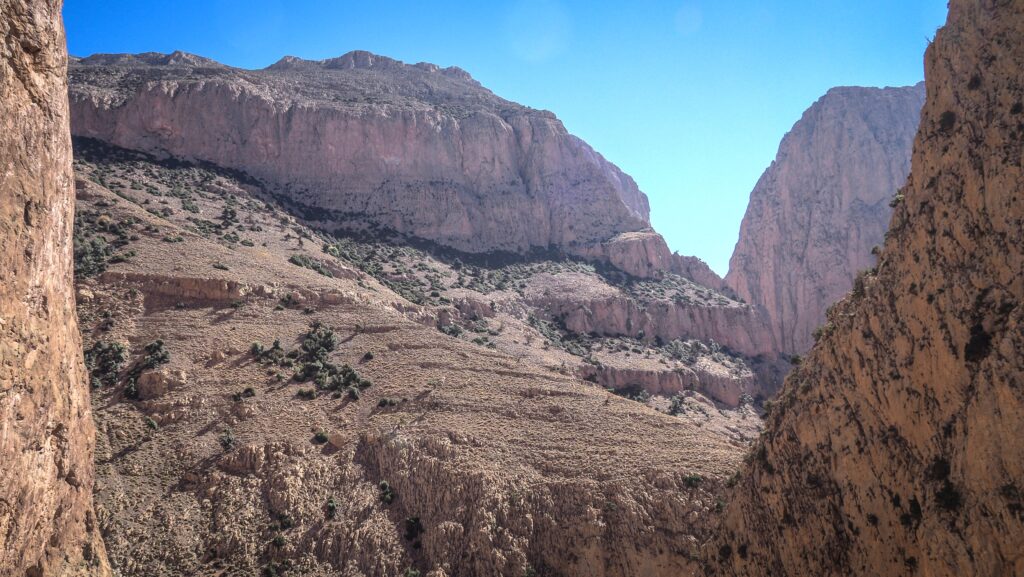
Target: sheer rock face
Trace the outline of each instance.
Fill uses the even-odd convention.
[[[891,215],[890,200],[909,172],[911,148],[924,98],[923,83],[912,87],[882,89],[847,87],[833,89],[812,106],[783,139],[776,158],[753,190],[726,280],[741,298],[764,310],[781,351],[800,354],[811,347],[813,330],[823,323],[826,308],[849,291],[856,273],[873,265],[872,247],[881,244]]]
[[[73,194],[65,76],[66,58],[60,1],[1,0],[0,5],[0,249],[0,417],[0,574],[20,576],[106,574],[107,568],[92,509],[93,463],[93,431],[74,307],[71,244],[73,216]]]
[[[913,152],[912,172],[893,217],[890,235],[880,255],[878,274],[866,277],[830,314],[825,333],[799,368],[789,378],[728,508],[720,539],[708,548],[709,560],[725,575],[914,575],[1024,575],[1024,447],[1019,430],[1024,418],[1024,175],[1024,3],[987,0],[953,0],[947,24],[926,54],[927,98]]]
[[[189,54],[100,55],[74,62],[71,68],[72,132],[132,149],[206,161],[247,172],[279,189],[284,198],[325,227],[388,229],[469,252],[546,250],[600,242],[618,233],[649,228],[649,203],[634,181],[565,129],[553,114],[505,101],[479,85],[462,70],[425,64],[410,65],[365,52],[353,52],[336,59],[314,62],[289,57],[261,71],[238,70]]]

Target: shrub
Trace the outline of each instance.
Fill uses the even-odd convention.
[[[957,511],[961,506],[962,502],[962,498],[959,490],[948,481],[946,481],[941,489],[936,494],[936,500],[938,505],[942,508],[948,511]]]
[[[678,395],[674,395],[671,399],[671,403],[668,412],[669,415],[674,416],[681,414],[685,411],[685,406],[682,397]]]
[[[421,536],[424,531],[424,527],[419,517],[416,516],[412,517],[408,517],[405,521],[405,532],[404,536],[406,540],[413,541],[417,540]]]
[[[329,520],[335,518],[337,510],[337,504],[334,498],[330,497],[326,504],[326,515]]]
[[[379,484],[379,498],[382,503],[386,505],[391,503],[395,499],[395,494],[389,483],[386,481],[381,481]]]
[[[297,393],[298,397],[308,400],[312,400],[316,398],[317,394],[314,389],[300,389]]]
[[[135,378],[130,378],[127,383],[124,393],[126,398],[136,400],[139,398],[139,393],[136,380]]]
[[[227,266],[221,263],[217,262],[218,263],[213,263],[213,268],[226,271],[231,270]]]
[[[322,275],[328,277],[333,278],[333,275],[326,265],[320,261],[311,258],[305,255],[293,255],[289,258],[289,262],[295,265],[313,270]]]
[[[236,440],[233,433],[230,429],[225,429],[219,438],[219,442],[225,451],[229,450],[235,446]]]
[[[327,443],[329,439],[328,435],[325,431],[321,429],[316,432],[312,440],[317,444],[323,444]]]
[[[286,540],[284,536],[279,534],[273,538],[272,543],[274,546],[280,548],[286,546]]]
[[[957,121],[957,114],[953,111],[945,111],[940,115],[939,122],[939,128],[942,133],[949,133],[953,129]]]
[[[690,488],[695,488],[701,485],[703,481],[703,477],[698,474],[692,474],[684,476],[683,480],[685,485]]]
[[[90,373],[92,386],[96,387],[115,384],[119,372],[127,359],[126,347],[121,343],[97,341],[84,355],[86,366]]]
[[[144,356],[136,365],[132,371],[132,376],[136,377],[143,371],[154,368],[160,365],[170,362],[170,353],[166,348],[163,341],[158,339],[144,346]]]
[[[155,420],[147,416],[143,419],[144,424],[149,428],[153,430],[154,430],[158,429],[158,425]]]

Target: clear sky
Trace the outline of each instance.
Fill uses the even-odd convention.
[[[262,0],[66,0],[64,11],[71,54],[83,56],[98,52],[188,51],[244,68],[265,67],[286,54],[319,60],[360,48],[413,63],[423,61],[463,67],[497,95],[557,114],[567,127],[636,179],[651,201],[653,222],[674,250],[704,258],[721,275],[726,271],[750,190],[774,157],[780,139],[808,106],[834,85],[893,86],[914,84],[923,78],[923,51],[946,15],[945,0],[634,0],[630,2],[583,0],[434,1]]]

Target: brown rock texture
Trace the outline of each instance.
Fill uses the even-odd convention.
[[[22,576],[107,574],[107,566],[92,507],[94,433],[75,314],[71,250],[73,214],[73,186],[65,72],[67,60],[60,1],[1,0],[0,5],[0,251],[0,419],[0,575]]]
[[[579,139],[569,134],[553,114],[524,107],[497,97],[459,69],[422,64],[411,65],[365,52],[352,52],[339,58],[316,62],[287,58],[261,71],[238,70],[190,54],[97,55],[71,64],[72,132],[133,149],[205,161],[243,171],[271,185],[298,211],[325,228],[388,229],[469,252],[510,251],[520,253],[601,241],[619,233],[649,228],[647,198],[630,178]]]
[[[743,299],[759,308],[769,320],[778,349],[790,353],[804,353],[813,343],[812,333],[824,320],[826,308],[849,291],[856,273],[873,265],[872,247],[881,244],[891,216],[890,199],[905,181],[910,168],[910,154],[924,98],[924,84],[909,87],[883,88],[840,87],[831,90],[808,109],[781,142],[776,158],[753,189],[725,282]]]
[[[557,279],[622,291],[639,302],[676,296],[715,305],[723,296],[673,276],[644,282],[576,260],[475,264],[380,241],[333,237],[297,222],[288,211],[238,172],[170,160],[77,139],[78,247],[107,246],[80,262],[78,310],[87,350],[123,351],[121,364],[92,362],[93,404],[97,428],[97,512],[111,563],[122,577],[288,574],[331,577],[584,575],[598,577],[673,577],[699,574],[700,544],[710,539],[724,486],[762,422],[749,403],[737,409],[715,404],[702,393],[738,402],[754,378],[744,361],[708,344],[681,340],[662,347],[633,338],[593,338],[564,331],[528,302]],[[602,366],[608,386],[650,387],[649,396],[622,397],[582,378],[580,366]],[[355,390],[305,372],[326,365],[351,368],[362,379]],[[305,347],[314,322],[331,332],[330,346]],[[158,339],[165,354],[156,365],[142,364]],[[670,380],[678,370],[688,381]]]
[[[926,53],[927,98],[913,152],[912,173],[900,195],[876,272],[857,281],[852,296],[831,309],[821,338],[800,367],[789,377],[728,506],[720,537],[707,551],[712,573],[720,575],[827,576],[921,575],[933,577],[1024,575],[1024,446],[1019,431],[1024,418],[1024,157],[1024,4],[1014,1],[952,0],[947,23]]]

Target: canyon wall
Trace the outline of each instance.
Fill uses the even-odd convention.
[[[391,230],[470,252],[548,250],[602,241],[619,233],[649,228],[649,203],[633,180],[564,128],[552,113],[531,109],[499,98],[457,68],[442,69],[430,64],[410,65],[364,52],[353,52],[339,58],[315,62],[288,57],[264,70],[250,71],[232,68],[188,54],[101,55],[74,62],[71,68],[72,132],[127,148],[205,161],[243,171],[270,184],[309,221],[329,229]]]
[[[788,378],[727,507],[720,537],[706,549],[710,573],[719,575],[828,576],[923,575],[931,577],[1024,575],[1024,446],[1019,431],[1024,415],[1024,204],[1024,3],[1001,0],[952,0],[948,21],[926,53],[927,97],[913,151],[911,176],[899,196],[877,271],[858,280],[850,297],[833,307],[817,344]]]
[[[0,272],[0,421],[0,574],[31,577],[109,573],[92,506],[94,433],[74,305],[72,259],[73,193],[66,76],[67,61],[60,0],[1,0],[0,9]]]
[[[813,344],[812,332],[823,323],[826,308],[849,291],[856,273],[873,265],[872,247],[881,244],[891,215],[890,200],[909,172],[910,155],[924,97],[924,85],[885,89],[850,87],[833,88],[810,108],[783,139],[776,158],[753,189],[725,282],[742,298],[766,314],[780,350],[790,353],[803,353]]]

